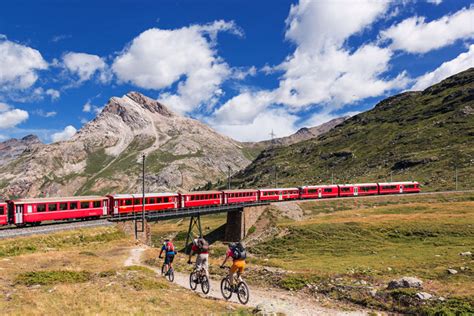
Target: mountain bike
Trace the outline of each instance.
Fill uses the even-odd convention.
[[[228,273],[221,281],[221,285],[220,286],[222,295],[226,300],[230,299],[233,293],[236,293],[239,301],[244,305],[248,303],[250,296],[249,288],[244,280],[239,276],[235,272],[234,277],[233,287],[230,283],[230,277]],[[220,267],[230,271],[230,267]]]
[[[168,279],[171,282],[175,281],[174,280],[174,269],[171,267],[168,268],[168,271],[165,272],[165,268],[166,264],[164,262],[161,268],[161,275]]]
[[[208,277],[207,277],[205,269],[202,267],[199,269],[195,267],[193,271],[191,273],[189,277],[190,287],[192,290],[196,290],[198,284],[201,284],[201,289],[204,294],[208,294],[210,290],[210,283]]]

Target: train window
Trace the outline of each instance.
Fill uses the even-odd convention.
[[[50,203],[52,204],[48,204],[48,211],[56,211],[57,209],[57,204],[55,203]]]
[[[404,185],[404,188],[408,189],[412,189],[416,187],[413,185]]]
[[[169,198],[168,197],[164,197],[163,200],[164,203],[168,203],[169,202]]]
[[[5,206],[0,206],[0,215],[4,215],[5,214],[4,207]]]
[[[332,192],[332,188],[327,188],[323,190],[325,191],[323,192],[327,193],[331,193]]]
[[[149,201],[150,204],[155,204],[157,199],[154,198],[150,198]]]
[[[89,208],[89,202],[80,202],[81,209],[85,209]]]
[[[348,188],[344,187],[346,188],[341,188],[341,191],[344,192],[349,192],[350,190],[350,188]]]
[[[78,207],[78,203],[76,202],[70,202],[70,204],[69,209],[72,210],[77,209]]]
[[[141,199],[134,199],[134,204],[137,205],[141,204]]]
[[[129,206],[132,205],[132,199],[126,199],[125,201],[125,205]]]
[[[59,209],[62,210],[67,210],[67,203],[60,203],[59,205]]]
[[[37,212],[45,212],[46,210],[46,204],[38,204],[37,207]]]
[[[101,207],[101,201],[93,201],[93,206],[94,208],[98,208]]]

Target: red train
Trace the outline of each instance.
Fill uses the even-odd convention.
[[[393,182],[389,183],[375,183],[309,186],[286,188],[232,190],[216,191],[206,191],[183,193],[145,193],[144,211],[158,211],[168,209],[189,208],[241,203],[249,203],[261,201],[284,201],[302,199],[315,199],[354,196],[389,194],[420,193],[420,186],[418,182]],[[19,226],[30,225],[37,225],[45,221],[52,221],[78,219],[86,220],[110,216],[116,216],[143,211],[143,194],[112,194],[105,196],[93,196],[46,198],[20,199],[9,200],[5,202],[0,202],[0,226],[11,224]]]

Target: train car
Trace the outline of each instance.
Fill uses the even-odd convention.
[[[242,190],[226,190],[222,191],[223,195],[223,204],[243,203],[256,202],[258,201],[258,190],[254,190],[250,189],[246,190]]]
[[[419,193],[420,191],[420,187],[418,182],[389,182],[387,183],[379,183],[379,194],[392,194],[413,193]]]
[[[0,201],[0,226],[7,225],[8,225],[8,206],[6,202]]]
[[[378,193],[378,184],[376,183],[364,183],[362,184],[349,184],[339,185],[339,195],[340,197],[351,196],[356,196],[377,195]]]
[[[299,193],[299,188],[277,188],[273,189],[262,189],[258,190],[259,192],[259,200],[262,201],[277,201],[288,200],[299,199],[300,194]]]
[[[143,207],[143,194],[116,194],[112,195],[106,195],[109,200],[110,210],[110,215],[116,216],[122,214],[137,212],[141,212]],[[145,211],[157,211],[167,209],[179,208],[179,195],[176,193],[145,193]]]
[[[54,221],[74,219],[85,219],[98,218],[108,213],[108,198],[100,196],[84,196],[82,197],[67,197],[45,198],[21,199],[7,201],[11,212],[10,216],[12,223],[18,226],[23,226],[29,224],[33,225],[38,224],[44,221]]]
[[[199,191],[195,192],[184,193],[180,194],[180,199],[181,207],[199,207],[203,206],[222,205],[222,199],[223,193],[220,191]]]
[[[305,199],[312,199],[325,198],[338,197],[339,195],[339,190],[338,185],[318,185],[316,186],[306,186],[300,187],[300,198]]]

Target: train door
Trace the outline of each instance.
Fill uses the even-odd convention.
[[[354,196],[358,196],[358,187],[355,187],[353,188]]]
[[[403,193],[403,185],[399,185],[399,193]]]
[[[117,199],[112,200],[114,201],[113,204],[114,202],[113,209],[113,214],[116,215],[119,213],[119,200]]]
[[[16,205],[15,208],[15,224],[22,224],[23,222],[23,215],[24,205]]]
[[[283,200],[283,191],[279,191],[279,199],[280,201]]]
[[[108,200],[103,200],[103,215],[106,216],[107,214],[107,208]]]
[[[322,188],[318,188],[318,198],[322,198]]]

